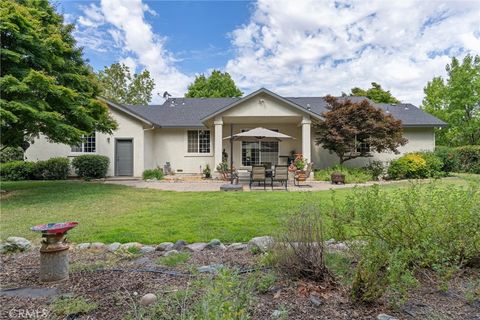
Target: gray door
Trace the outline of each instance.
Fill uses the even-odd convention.
[[[130,139],[116,140],[115,163],[115,172],[116,176],[133,176],[133,141]]]

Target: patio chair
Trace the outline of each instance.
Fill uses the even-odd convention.
[[[264,188],[265,191],[266,189],[266,170],[264,165],[253,165],[250,177],[250,182],[249,186],[251,190],[252,186],[252,184],[255,182],[263,182]]]
[[[282,186],[284,183],[285,187],[285,190],[288,190],[288,165],[275,165],[275,170],[271,178],[271,187],[273,190],[273,183],[276,182],[280,182]]]
[[[298,186],[302,186],[300,184],[300,182],[305,182],[311,174],[313,166],[313,162],[309,162],[305,171],[299,171],[295,172],[294,181],[294,185]],[[303,185],[306,186],[308,185]]]

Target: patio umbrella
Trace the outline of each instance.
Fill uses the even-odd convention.
[[[280,141],[290,139],[295,139],[295,138],[282,133],[267,129],[262,127],[258,127],[250,130],[233,135],[233,130],[231,126],[231,136],[225,137],[224,140],[230,140],[230,160],[231,180],[231,184],[233,184],[233,141]]]

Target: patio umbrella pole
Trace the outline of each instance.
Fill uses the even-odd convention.
[[[230,126],[230,138],[231,136],[230,143],[230,162],[231,180],[231,184],[233,184],[233,149],[233,122]]]

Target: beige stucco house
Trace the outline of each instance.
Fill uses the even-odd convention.
[[[222,161],[223,151],[229,157],[230,141],[223,139],[231,134],[258,127],[268,128],[291,136],[296,139],[277,142],[253,142],[237,141],[233,143],[235,168],[247,168],[253,164],[268,162],[274,164],[287,163],[292,152],[303,153],[306,158],[314,162],[314,168],[324,168],[338,163],[337,157],[314,143],[314,134],[311,124],[321,119],[321,114],[325,111],[326,103],[322,97],[282,97],[266,89],[261,89],[241,98],[169,98],[161,105],[138,106],[122,105],[107,101],[112,116],[118,123],[118,129],[111,135],[98,133],[86,138],[84,144],[73,146],[50,143],[43,136],[36,140],[27,150],[25,155],[28,161],[43,160],[58,156],[73,157],[83,154],[98,154],[107,156],[111,159],[108,176],[141,176],[144,170],[158,167],[163,168],[167,161],[175,173],[200,174],[207,164],[213,169]],[[434,128],[444,126],[443,122],[410,104],[374,104],[380,108],[401,120],[408,143],[399,149],[401,153],[434,149],[435,145]],[[373,160],[387,161],[399,156],[392,153],[384,153],[348,161],[346,165],[361,166]],[[355,100],[366,99],[361,97],[348,97]]]

